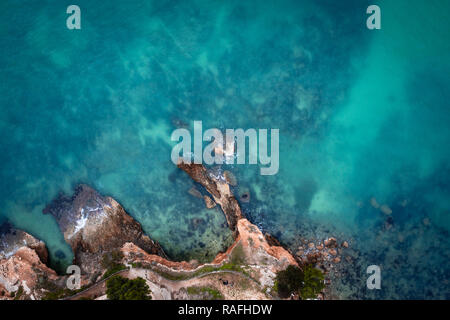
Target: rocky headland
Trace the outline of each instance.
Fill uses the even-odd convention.
[[[149,253],[167,257],[160,245],[145,235],[139,223],[126,213],[122,206],[116,201],[110,197],[104,197],[87,185],[79,185],[71,198],[61,194],[43,210],[44,214],[52,214],[58,223],[66,241],[71,246],[75,256],[74,264],[80,266],[83,272],[93,276],[98,275],[102,270],[101,263],[104,256],[120,248],[126,243],[133,243]]]
[[[18,299],[22,298],[37,299],[41,298],[45,292],[41,288],[41,284],[45,281],[55,281],[55,283],[59,280],[56,272],[49,268],[46,264],[48,261],[48,252],[44,243],[26,232],[16,229],[6,222],[0,228],[0,299]]]
[[[206,169],[203,165],[194,163],[188,164],[180,161],[177,166],[184,171],[196,182],[203,186],[213,199],[221,208],[226,218],[229,227],[233,233],[234,237],[237,237],[236,229],[238,220],[242,219],[243,215],[239,204],[231,190],[225,175],[216,175],[212,172]]]
[[[15,299],[20,292],[20,299],[56,299],[105,298],[105,279],[115,274],[132,279],[138,277],[144,278],[154,299],[197,299],[201,298],[228,299],[269,299],[276,298],[276,274],[291,265],[302,267],[302,260],[285,248],[271,235],[262,233],[260,229],[245,218],[239,204],[230,187],[230,178],[209,170],[201,165],[179,162],[178,167],[184,171],[207,192],[209,200],[204,199],[208,208],[217,205],[222,209],[234,237],[234,243],[224,252],[219,253],[210,263],[200,264],[195,261],[174,261],[169,259],[160,245],[145,234],[139,223],[130,216],[119,203],[110,197],[105,197],[86,185],[79,185],[72,196],[60,195],[44,209],[44,214],[51,214],[56,220],[66,241],[70,244],[74,253],[74,264],[80,266],[83,286],[80,290],[69,290],[65,286],[68,275],[58,275],[46,265],[48,254],[44,243],[22,231],[14,229],[10,226],[2,231],[0,251],[0,291],[2,299]]]

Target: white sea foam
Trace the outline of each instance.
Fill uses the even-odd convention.
[[[14,246],[12,246],[5,241],[3,240],[1,240],[1,245],[6,249],[0,251],[0,257],[8,258],[15,254],[20,247],[16,245]],[[26,245],[26,243],[24,240],[24,244]]]
[[[67,238],[71,238],[86,226],[86,224],[89,218],[91,218],[93,212],[94,212],[98,213],[93,216],[97,219],[101,219],[107,216],[103,209],[106,207],[111,208],[109,205],[101,206],[101,205],[97,207],[90,207],[86,206],[86,211],[85,208],[81,208],[80,214],[80,218],[76,221],[76,224],[73,233]]]
[[[69,237],[68,235],[69,240],[71,238],[77,233],[84,228],[88,219],[88,214],[85,214],[84,212],[84,208],[82,208],[80,213],[81,217],[77,220],[74,231],[73,232]]]

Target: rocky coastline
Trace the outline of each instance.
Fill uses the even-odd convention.
[[[60,282],[55,271],[51,269],[46,265],[48,261],[48,252],[44,243],[31,235],[21,230],[16,229],[11,225],[6,223],[0,226],[0,299],[16,299],[20,298],[39,299],[40,295],[37,289],[40,285],[42,280],[49,281]]]
[[[219,253],[210,263],[200,264],[194,261],[171,261],[160,245],[144,233],[140,224],[129,215],[119,203],[110,197],[104,197],[87,185],[79,185],[72,196],[60,195],[43,210],[44,214],[50,214],[55,218],[66,241],[71,247],[74,253],[74,264],[81,268],[81,278],[82,290],[68,290],[65,286],[68,275],[59,275],[47,266],[48,260],[48,253],[44,243],[23,231],[17,230],[8,224],[2,228],[0,247],[0,299],[102,299],[106,298],[104,279],[113,274],[119,273],[125,277],[132,278],[143,277],[150,288],[154,299],[189,299],[200,298],[192,292],[198,292],[190,288],[215,288],[223,299],[272,299],[276,297],[275,286],[276,273],[291,265],[299,267],[304,263],[301,257],[284,248],[276,238],[268,234],[263,234],[260,229],[245,218],[239,203],[230,188],[230,179],[224,175],[216,174],[201,165],[179,162],[178,167],[209,193],[205,205],[209,207],[217,205],[222,209],[229,227],[233,233],[234,242],[225,252]]]
[[[226,218],[229,227],[233,233],[235,239],[237,236],[236,230],[238,221],[243,218],[243,215],[239,204],[231,191],[230,186],[225,177],[220,175],[216,176],[202,165],[192,163],[188,164],[181,161],[177,164],[179,168],[184,171],[196,182],[203,186],[213,199],[221,208]]]

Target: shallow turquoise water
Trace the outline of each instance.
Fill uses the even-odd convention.
[[[187,194],[192,182],[170,162],[170,133],[181,124],[192,125],[193,120],[202,120],[205,128],[280,128],[280,172],[274,176],[260,176],[258,166],[232,166],[240,184],[236,191],[251,190],[251,203],[243,205],[250,219],[295,249],[299,237],[336,235],[350,240],[358,261],[336,285],[344,298],[448,298],[450,206],[449,167],[450,109],[449,2],[436,1],[378,1],[382,11],[382,30],[370,31],[365,28],[366,1],[329,1],[190,1],[112,1],[94,5],[92,1],[76,1],[82,11],[82,31],[69,31],[65,26],[67,1],[45,1],[1,2],[0,7],[0,146],[1,172],[0,219],[6,219],[46,241],[56,264],[55,252],[62,250],[70,262],[71,253],[52,218],[41,213],[44,206],[60,192],[71,193],[77,183],[87,183],[118,200],[175,259],[210,259],[232,241],[221,212],[205,210],[202,201]],[[372,264],[382,265],[383,289],[374,293],[365,289],[365,268]],[[371,197],[391,208],[394,228],[383,232],[386,216],[370,204]],[[193,219],[204,219],[196,228]]]

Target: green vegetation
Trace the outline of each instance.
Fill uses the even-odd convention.
[[[233,271],[240,272],[248,276],[249,276],[248,272],[243,269],[240,265],[237,265],[231,262],[232,263],[228,263],[224,264],[217,269],[218,270],[228,270]]]
[[[106,283],[107,288],[106,292],[108,299],[113,300],[151,300],[150,292],[149,288],[144,279],[139,277],[131,280],[120,276],[114,276],[107,280]]]
[[[270,298],[273,296],[268,292],[270,288],[270,287],[266,285],[262,290],[262,292],[266,297]],[[272,289],[273,291],[273,288]]]
[[[310,265],[304,267],[303,271],[299,268],[291,265],[287,268],[277,273],[276,280],[272,291],[276,293],[282,298],[286,298],[297,292],[302,299],[311,299],[316,297],[324,288],[324,282],[323,284],[324,277],[323,273],[319,270]]]
[[[120,250],[117,250],[103,254],[102,261],[101,263],[103,268],[107,270],[103,276],[103,280],[107,278],[113,274],[122,270],[126,269],[127,267],[121,263],[123,256],[122,252]]]
[[[276,294],[278,294],[278,282],[279,281],[275,280],[274,285],[275,286],[273,286],[271,291],[275,293]]]
[[[49,280],[47,276],[41,276],[43,277],[39,277],[37,287],[49,291],[43,296],[42,300],[57,300],[62,298],[71,294],[71,290],[59,286],[54,282]]]
[[[276,278],[276,287],[278,294],[281,298],[285,298],[289,297],[293,293],[297,292],[301,287],[304,277],[302,270],[295,266],[289,265],[286,269],[278,272]]]
[[[239,281],[238,286],[239,286],[241,290],[246,290],[250,288],[251,287],[251,283],[249,279],[244,278]]]
[[[119,265],[115,265],[108,269],[103,276],[102,279],[105,279],[114,274],[122,270],[128,269],[127,268],[126,266],[122,264],[117,264]]]
[[[242,244],[239,242],[232,251],[231,253],[231,257],[230,262],[235,265],[241,265],[245,263],[245,255]]]
[[[195,271],[177,272],[166,271],[160,268],[144,263],[138,262],[130,264],[134,268],[142,268],[151,270],[157,273],[163,277],[169,280],[177,281],[191,279],[202,275],[208,273],[220,271],[232,271],[239,272],[247,276],[247,277],[251,277],[249,273],[244,269],[245,259],[245,254],[242,245],[239,243],[231,252],[230,262],[224,264],[220,266],[205,266]]]
[[[19,300],[22,295],[24,291],[23,292],[23,288],[21,285],[18,290],[14,295],[14,300]]]
[[[56,300],[71,296],[84,290],[89,286],[83,286],[79,289],[75,290],[71,290],[67,288],[58,286],[55,282],[51,281],[46,277],[48,276],[41,276],[40,278],[39,276],[37,288],[43,289],[49,291],[43,296],[42,300]]]
[[[233,263],[226,263],[220,266],[205,266],[200,269],[193,272],[173,272],[162,270],[162,269],[138,262],[139,263],[133,263],[131,264],[133,268],[142,268],[151,270],[157,273],[163,277],[169,280],[177,281],[191,279],[202,275],[208,273],[218,271],[234,271],[242,273],[247,276],[250,277],[249,273],[241,266]],[[239,259],[238,257],[234,259]]]
[[[56,290],[47,292],[43,297],[42,300],[57,300],[65,297],[71,295],[67,293],[66,290],[61,288],[61,289]]]
[[[71,290],[67,288],[64,288],[56,287],[48,292],[43,296],[42,300],[56,300],[71,296],[76,294],[86,289],[87,287],[88,286],[84,286],[79,289],[75,290]]]
[[[319,293],[323,290],[325,286],[324,281],[324,274],[319,270],[315,268],[311,265],[309,265],[304,268],[304,282],[302,287],[300,290],[300,295],[302,299],[312,299],[316,298]]]
[[[132,267],[135,268],[145,268],[145,264],[144,266],[141,262],[137,262],[135,263],[131,263]]]
[[[220,291],[219,291],[214,288],[206,287],[188,287],[186,292],[190,295],[206,295],[212,300],[220,300],[224,298]]]

